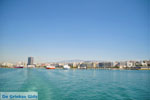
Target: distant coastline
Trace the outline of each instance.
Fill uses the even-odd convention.
[[[77,62],[74,61],[70,62],[58,62],[42,63],[34,63],[34,57],[28,57],[28,58],[27,62],[19,62],[14,64],[12,63],[7,62],[1,63],[0,64],[0,68],[38,68],[55,69],[107,69],[118,70],[116,69],[123,70],[150,70],[150,60],[133,61],[114,61],[116,62],[109,61],[105,62],[107,61],[85,61],[81,60]]]
[[[148,67],[142,67],[138,68],[134,67],[130,68],[97,68],[99,67],[95,68],[91,67],[87,68],[69,68],[72,70],[86,70],[91,69],[96,70],[94,69],[99,70],[150,70],[150,67],[146,66]],[[0,68],[13,69],[17,69],[14,67],[1,66]],[[35,67],[37,68],[33,68],[36,69],[45,69],[45,67]],[[63,67],[56,67],[55,71],[56,70],[59,69],[63,69]],[[19,69],[28,69],[27,67],[23,68],[16,68]],[[32,68],[29,68],[29,70],[30,69]],[[55,69],[50,69],[53,70]]]

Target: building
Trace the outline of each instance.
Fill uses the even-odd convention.
[[[93,68],[94,66],[93,67],[93,62],[89,61],[85,61],[81,64],[83,64],[88,68]]]
[[[20,62],[22,61],[18,62],[17,61],[16,66],[20,66],[27,67],[27,63],[25,62]]]
[[[73,68],[77,68],[80,64],[75,62],[73,64]]]
[[[135,67],[135,61],[127,61],[127,67]]]
[[[141,62],[137,61],[135,63],[136,68],[137,67],[141,67],[142,66]]]
[[[119,67],[120,66],[120,62],[116,61],[114,62],[113,63],[113,67]]]
[[[111,68],[113,65],[113,63],[111,62],[100,62],[99,65],[100,68]]]
[[[126,68],[127,66],[127,62],[125,61],[120,61],[119,63],[119,67],[122,68]]]
[[[31,68],[35,68],[37,66],[33,65],[29,65],[26,67]]]
[[[99,66],[99,62],[93,62],[93,66],[94,68],[98,68]]]
[[[0,65],[3,67],[13,67],[13,64],[11,63],[5,62]]]
[[[141,60],[141,65],[144,66],[148,66],[148,64],[146,60],[142,61]]]
[[[78,68],[79,69],[86,69],[87,67],[87,65],[83,63],[79,65]]]
[[[33,57],[28,57],[28,64],[26,65],[33,65],[34,59]]]

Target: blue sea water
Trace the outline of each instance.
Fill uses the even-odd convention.
[[[39,98],[39,100],[150,100],[150,71],[138,70],[102,70],[98,69],[78,70],[68,70],[58,69],[54,70],[38,69],[25,69],[27,68],[21,69],[12,69],[0,68],[0,92],[31,92],[33,91],[38,92]]]

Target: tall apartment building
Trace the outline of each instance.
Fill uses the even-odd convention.
[[[33,57],[28,57],[28,64],[26,65],[33,65],[34,59]]]

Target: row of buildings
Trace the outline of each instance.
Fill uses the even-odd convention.
[[[11,68],[16,67],[36,67],[36,64],[34,64],[34,58],[32,57],[28,57],[28,62],[27,63],[25,62],[18,62],[14,64],[14,63],[5,62],[0,64],[0,67],[6,67],[7,69],[7,67]]]
[[[150,68],[150,60],[144,60],[142,61],[122,61],[108,62],[92,62],[88,61],[90,62],[85,62],[75,63],[69,64],[74,68],[113,68],[128,69],[132,69],[130,68],[134,69],[138,68],[136,69],[142,69],[146,68],[144,69]]]
[[[8,62],[2,63],[1,62],[0,67],[11,67],[9,68],[16,66],[31,67],[36,67],[38,68],[51,65],[55,66],[57,68],[62,68],[64,64],[65,65],[67,64],[72,68],[79,68],[83,69],[88,68],[113,68],[128,69],[150,69],[150,60],[134,61],[118,61],[112,62],[100,61],[102,62],[96,61],[84,61],[78,62],[66,63],[68,62],[62,63],[36,63],[35,65],[34,60],[34,58],[32,57],[28,57],[28,61],[27,63],[25,62],[19,62],[15,64],[9,63]]]

